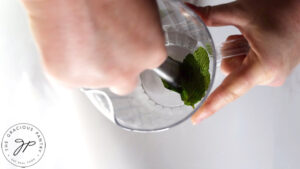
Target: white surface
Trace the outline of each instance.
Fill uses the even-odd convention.
[[[29,32],[23,11],[17,0],[0,0],[0,7],[0,137],[13,124],[23,122],[31,123],[37,126],[44,134],[47,144],[45,155],[40,162],[31,168],[56,169],[72,168],[135,169],[250,169],[298,169],[300,165],[300,121],[300,70],[299,66],[289,78],[284,86],[278,88],[256,87],[247,94],[197,126],[192,126],[189,121],[168,131],[154,134],[141,134],[124,131],[115,126],[98,112],[81,92],[68,90],[61,87],[52,85],[47,82],[40,67],[37,53]],[[211,29],[214,38],[218,41],[224,40],[227,35],[238,32],[230,27]],[[0,168],[15,168],[7,162],[0,153]],[[218,83],[222,80],[223,76],[220,72],[217,78]],[[221,1],[212,1],[216,3]]]

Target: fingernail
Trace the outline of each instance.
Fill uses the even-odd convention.
[[[197,125],[198,124],[209,116],[209,113],[207,112],[203,112],[201,113],[197,116],[194,118],[192,118],[192,121],[193,125]]]

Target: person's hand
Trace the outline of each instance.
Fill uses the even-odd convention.
[[[60,81],[72,87],[78,87],[99,88],[108,87],[117,94],[127,94],[135,88],[139,74],[146,69],[158,67],[166,58],[166,53],[164,43],[164,38],[160,24],[156,2],[152,0],[22,0],[29,17],[33,33],[42,56],[43,64],[48,73]]]
[[[241,96],[252,88],[257,85],[278,86],[282,85],[287,77],[295,66],[300,62],[300,0],[238,0],[239,1],[212,7],[198,7],[188,4],[204,21],[209,26],[218,26],[231,25],[235,26],[241,31],[242,35],[232,36],[227,39],[244,38],[248,41],[251,49],[247,56],[242,56],[226,59],[222,63],[221,68],[228,75],[221,85],[212,93],[203,105],[192,117],[192,122],[195,124],[208,117],[229,103]]]

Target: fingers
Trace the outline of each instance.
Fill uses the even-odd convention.
[[[223,70],[226,73],[231,73],[215,91],[211,95],[206,101],[202,107],[193,115],[192,120],[194,124],[198,123],[220,109],[227,104],[233,101],[242,95],[256,85],[260,79],[257,75],[257,71],[259,71],[258,62],[244,62],[245,56],[246,55],[242,55],[234,58],[228,58],[222,65]],[[196,12],[204,21],[208,26],[221,26],[232,25],[236,26],[240,28],[247,24],[247,20],[246,13],[242,9],[238,2],[233,2],[226,4],[219,5],[217,6],[197,7],[191,4],[187,4],[190,8]],[[234,36],[228,39],[241,38],[237,36]],[[234,48],[234,45],[229,46]]]
[[[227,75],[231,73],[233,71],[241,66],[243,61],[244,60],[246,56],[244,47],[247,46],[247,50],[249,49],[247,40],[245,39],[243,35],[230,35],[223,44],[221,48],[221,53],[224,58],[225,56],[225,59],[222,60],[221,67],[222,72]],[[235,57],[232,57],[226,58],[228,56],[233,56]],[[239,55],[237,56],[234,55]]]
[[[186,3],[187,7],[188,6],[201,17],[208,26],[220,26],[231,25],[240,26],[244,24],[246,20],[246,19],[245,15],[238,2],[233,2],[231,3],[230,3],[214,6],[199,7],[192,5],[194,4]]]
[[[78,87],[91,88],[109,88],[115,93],[122,95],[130,93],[137,85],[139,74],[144,70],[158,67],[163,63],[167,56],[164,41],[163,32],[159,20],[159,15],[155,1],[141,1],[135,0],[136,3],[128,3],[124,1],[110,0],[118,3],[109,3],[95,0],[85,1],[37,0],[20,0],[23,4],[29,17],[33,33],[41,54],[43,63],[46,70],[53,78],[69,87],[80,88]],[[98,15],[101,13],[105,13],[105,15]]]
[[[196,124],[208,117],[229,103],[233,101],[244,94],[261,81],[263,73],[261,68],[259,62],[252,59],[247,60],[247,57],[242,65],[231,73],[230,75],[226,77],[222,84],[212,93],[201,108],[192,116],[192,120],[193,124]],[[255,58],[254,56],[250,58]]]
[[[111,92],[112,92],[118,95],[125,95],[130,93],[136,88],[138,81],[138,79],[136,78],[134,79],[133,79],[129,81],[123,82],[115,86],[109,88]]]
[[[244,55],[239,55],[241,56],[237,56],[230,58],[224,59],[221,64],[221,68],[222,72],[226,75],[228,75],[235,70],[239,68],[242,64],[242,63],[246,56]]]

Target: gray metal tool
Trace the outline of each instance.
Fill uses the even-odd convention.
[[[175,87],[179,87],[180,85],[180,63],[169,57],[167,57],[167,58],[163,64],[160,67],[153,69],[154,72],[163,79],[165,80]]]

